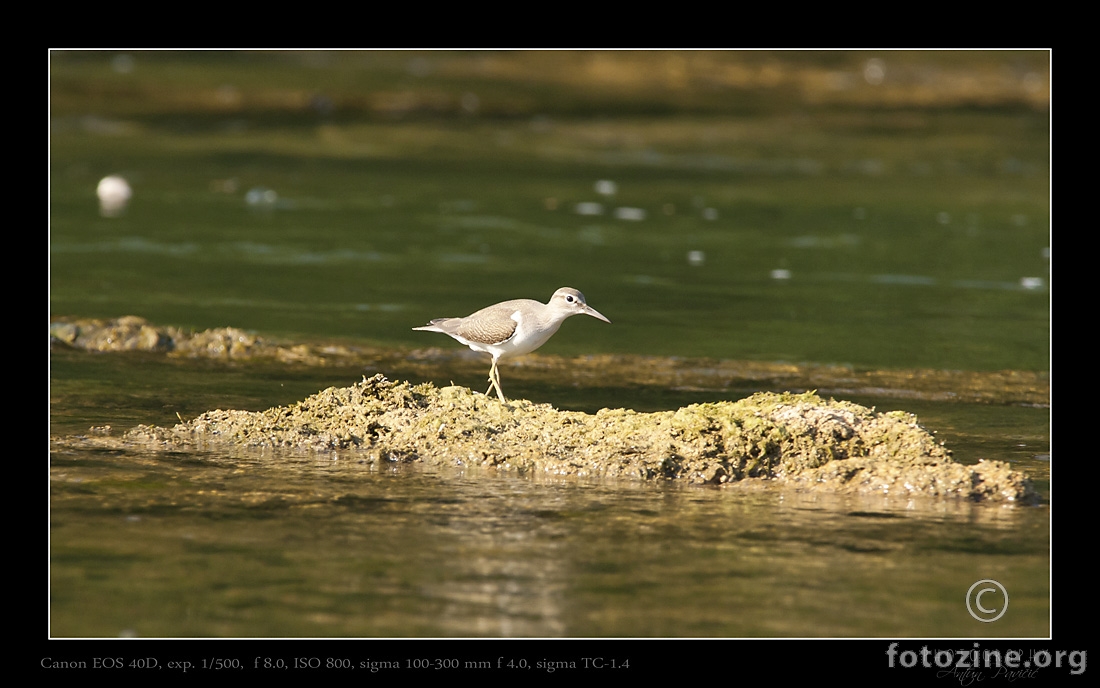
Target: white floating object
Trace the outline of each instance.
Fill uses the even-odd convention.
[[[595,183],[595,191],[600,194],[606,196],[611,196],[617,194],[617,184],[611,180],[600,180]]]
[[[703,218],[709,221],[713,221],[718,219],[718,210],[712,207],[708,207],[703,210]]]
[[[602,204],[594,202],[583,202],[575,205],[574,211],[580,215],[602,215],[604,211],[604,208]]]
[[[1044,286],[1044,282],[1043,278],[1037,277],[1022,277],[1019,284],[1025,289],[1033,290],[1042,288]]]
[[[105,217],[116,217],[124,211],[132,196],[132,190],[128,182],[123,177],[116,175],[110,175],[100,180],[97,186],[96,193],[99,200],[101,214]]]
[[[882,84],[885,79],[886,73],[886,66],[884,61],[878,57],[867,60],[864,66],[863,73],[864,79],[868,84],[876,86]]]
[[[245,199],[246,204],[252,207],[259,207],[263,208],[272,207],[278,202],[278,195],[274,190],[262,187],[255,187],[246,192]]]
[[[646,212],[643,208],[627,207],[617,207],[614,212],[614,216],[618,219],[632,221],[643,221],[646,217]]]
[[[706,259],[705,252],[701,250],[692,250],[688,252],[687,257],[688,263],[693,266],[700,266],[704,264]]]
[[[770,278],[777,280],[787,280],[791,278],[791,271],[787,269],[775,269],[770,272]]]

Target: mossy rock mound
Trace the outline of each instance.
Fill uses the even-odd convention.
[[[696,483],[727,483],[759,478],[834,491],[1031,502],[1038,497],[1027,478],[998,461],[984,461],[974,466],[959,464],[909,413],[879,413],[855,404],[822,399],[814,394],[759,393],[740,401],[696,404],[675,411],[644,413],[623,409],[604,409],[594,414],[556,410],[550,406],[519,400],[506,405],[465,388],[394,383],[378,375],[347,388],[328,388],[294,405],[257,412],[215,410],[169,429],[140,426],[126,434],[129,441],[169,446],[227,443],[242,446],[359,451],[370,461],[416,461],[447,466],[478,466],[561,475],[680,479]]]
[[[276,360],[290,363],[323,364],[330,358],[342,357],[347,358],[350,352],[338,350],[334,351],[318,351],[306,345],[284,346],[237,328],[229,327],[190,332],[174,327],[156,326],[137,316],[124,316],[112,319],[59,319],[51,322],[49,329],[51,344],[58,343],[77,349],[99,352],[118,352],[139,351],[164,353],[174,356],[228,360]]]

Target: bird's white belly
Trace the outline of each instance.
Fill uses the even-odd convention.
[[[561,320],[541,327],[545,329],[540,329],[538,325],[527,321],[517,312],[512,317],[517,323],[517,329],[513,336],[502,345],[504,351],[502,355],[509,356],[518,356],[529,353],[537,349],[547,342],[557,331],[561,324]]]

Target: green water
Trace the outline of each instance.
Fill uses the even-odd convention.
[[[969,617],[962,598],[975,580],[994,577],[1011,591],[1011,612],[997,630],[1007,636],[1042,633],[1048,612],[1046,519],[1040,513],[960,503],[925,512],[858,500],[773,495],[684,486],[525,479],[497,475],[426,472],[407,467],[379,473],[347,456],[287,459],[276,469],[256,457],[196,453],[185,456],[73,455],[60,451],[54,458],[52,630],[55,635],[260,636],[985,636],[989,628]]]
[[[857,369],[1049,370],[1049,119],[1047,111],[1008,98],[994,105],[813,104],[784,89],[602,89],[553,78],[553,62],[511,82],[470,54],[341,54],[319,64],[317,55],[137,53],[128,72],[110,52],[51,55],[50,315],[142,318],[193,329],[233,326],[292,341],[337,340],[405,349],[458,345],[411,327],[511,297],[547,298],[560,285],[576,286],[613,324],[570,321],[540,353],[612,353],[845,364]],[[65,450],[51,455],[51,633],[56,636],[421,635],[832,636],[1048,636],[1049,509],[974,505],[908,506],[663,485],[542,481],[505,475],[441,474],[408,468],[375,474],[350,457],[287,457],[281,469],[247,454],[111,455]],[[95,425],[170,424],[213,408],[261,409],[359,379],[362,370],[315,370],[56,351],[51,353],[51,434],[76,435]],[[1049,410],[878,398],[859,402],[914,411],[964,460],[1009,459],[1049,492]],[[522,389],[522,396],[584,411],[613,405],[652,411],[712,399],[704,394],[645,388],[578,389],[551,383]],[[962,596],[981,577],[1001,580],[1012,593],[1012,611],[996,624],[980,624],[967,615]],[[103,218],[97,208],[95,185],[107,173],[126,176],[135,193],[124,214]],[[838,73],[858,74],[867,56],[838,54],[802,61],[793,53],[775,59],[793,71],[825,61]],[[997,55],[927,53],[927,69],[982,71]],[[1013,70],[1047,68],[1027,53],[1002,57]],[[251,205],[247,199],[269,188],[275,200]],[[601,203],[602,215],[580,214],[582,203]],[[481,387],[481,371],[454,381]],[[597,191],[599,180],[615,182],[614,195]],[[415,103],[395,115],[388,102]]]

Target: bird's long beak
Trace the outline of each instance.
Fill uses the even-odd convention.
[[[611,321],[593,308],[585,304],[584,313],[608,323],[611,323]]]

